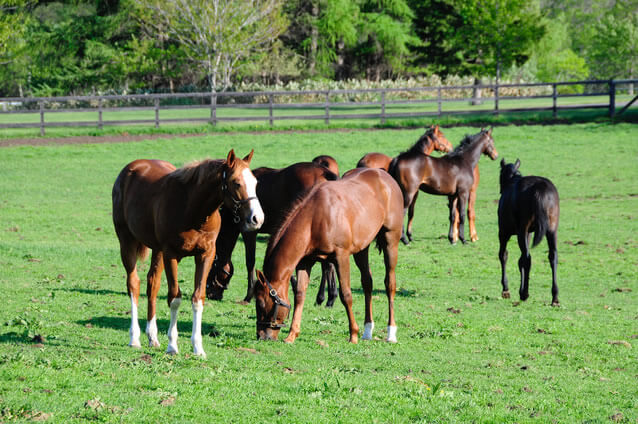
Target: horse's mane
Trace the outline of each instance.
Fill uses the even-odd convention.
[[[280,240],[294,218],[299,212],[301,208],[308,200],[320,184],[316,184],[309,189],[300,193],[297,197],[291,204],[287,211],[283,213],[281,218],[277,226],[278,230],[270,237],[266,252],[266,257],[269,256],[272,250]]]
[[[181,183],[186,184],[193,184],[200,185],[214,174],[217,173],[225,161],[218,159],[205,159],[191,162],[176,170],[169,174],[170,178],[174,178]]]
[[[470,135],[466,134],[459,144],[455,149],[446,155],[450,156],[458,156],[463,154],[473,143],[481,138],[485,132],[485,130],[481,130],[478,134]]]
[[[434,128],[428,128],[424,134],[408,149],[405,151],[401,152],[398,156],[418,153],[422,154],[424,149],[424,145],[428,142],[430,138],[434,137]]]

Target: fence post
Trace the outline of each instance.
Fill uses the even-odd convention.
[[[103,101],[101,97],[98,100],[98,129],[101,130],[103,129],[103,109],[102,111],[103,105]]]
[[[268,95],[269,103],[269,123],[272,128],[274,122],[273,117],[273,95],[271,94]]]
[[[615,82],[612,78],[612,80],[609,80],[609,116],[613,118],[615,114],[615,97],[616,91],[615,86]]]
[[[442,88],[439,86],[437,89],[437,100],[438,112],[438,116],[441,116],[442,114]]]
[[[554,83],[552,85],[552,94],[553,104],[552,108],[553,114],[553,118],[556,118],[557,116],[557,85],[558,84]]]
[[[160,99],[156,97],[154,100],[155,114],[155,128],[159,128],[159,122],[160,124],[159,117],[159,113]]]
[[[40,121],[40,135],[43,136],[45,135],[45,129],[44,110],[44,103],[43,101],[39,101]]]
[[[495,105],[494,114],[497,115],[499,114],[499,88],[498,81],[497,81],[494,89],[495,91],[494,96],[495,94]]]
[[[385,124],[386,123],[385,108],[385,101],[386,93],[387,92],[383,91],[381,93],[381,124]]]
[[[325,124],[329,124],[330,122],[330,117],[329,102],[330,92],[329,89],[326,93],[325,102],[325,120],[324,118]]]
[[[212,93],[210,101],[211,102],[210,111],[210,121],[213,126],[216,126],[217,122],[216,113],[216,109],[217,97],[216,93]]]

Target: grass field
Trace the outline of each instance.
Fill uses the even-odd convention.
[[[529,300],[501,299],[497,233],[498,163],[482,157],[477,206],[478,243],[452,246],[447,242],[446,198],[421,194],[417,204],[413,244],[399,247],[397,304],[398,344],[383,343],[387,313],[381,256],[370,253],[375,289],[374,304],[377,340],[350,345],[345,310],[338,301],[333,309],[306,304],[300,336],[294,344],[255,341],[255,306],[237,304],[245,292],[243,245],[234,251],[235,275],[224,301],[205,304],[203,329],[206,360],[190,355],[191,309],[186,301],[180,312],[180,355],[166,356],[168,316],[165,279],[160,294],[158,318],[162,348],[127,348],[130,307],[110,213],[112,184],[121,167],[135,158],[160,158],[180,165],[195,159],[224,157],[231,147],[243,156],[255,147],[253,166],[281,167],[322,154],[334,155],[345,172],[366,152],[378,151],[393,155],[410,146],[423,131],[418,129],[305,133],[218,134],[130,143],[0,147],[0,286],[4,299],[0,314],[0,421],[93,422],[521,422],[597,423],[638,421],[638,174],[638,127],[630,124],[581,124],[568,126],[508,126],[495,128],[493,134],[500,157],[510,161],[520,158],[523,175],[540,174],[554,180],[561,197],[558,280],[561,308],[551,308],[551,279],[545,242],[533,250]],[[511,240],[508,269],[513,296],[517,291],[519,250]],[[186,299],[192,291],[193,265],[189,258],[181,262],[179,279]],[[352,266],[355,317],[363,325],[363,300],[358,271]],[[442,128],[453,145],[476,128]],[[320,270],[316,266],[308,294],[313,300]],[[266,238],[259,238],[257,264],[262,264]],[[145,297],[141,298],[140,316],[146,317]]]

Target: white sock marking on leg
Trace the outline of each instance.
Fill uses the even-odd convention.
[[[130,338],[129,346],[134,347],[141,347],[140,338],[141,331],[139,326],[138,319],[138,312],[137,305],[132,295],[131,297],[131,324],[129,332]]]
[[[372,340],[372,336],[374,328],[374,322],[369,322],[364,324],[364,332],[362,336],[362,340]]]
[[[397,342],[396,331],[397,333],[397,326],[388,326],[387,329],[387,337],[386,341],[388,342],[395,343]]]
[[[207,357],[203,349],[201,330],[202,317],[203,313],[203,302],[200,300],[192,304],[193,316],[193,326],[191,340],[193,347],[193,353],[198,356]]]
[[[148,338],[150,348],[151,347],[159,347],[160,345],[158,338],[158,330],[155,315],[150,319],[152,320],[147,321],[146,329],[146,333]]]
[[[177,354],[178,352],[177,340],[178,336],[177,324],[177,317],[179,308],[181,304],[181,298],[176,298],[171,301],[170,307],[170,322],[168,332],[168,341],[169,339],[167,350],[166,352],[170,354]]]

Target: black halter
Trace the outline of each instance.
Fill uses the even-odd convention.
[[[248,203],[252,200],[258,200],[257,197],[253,196],[241,200],[235,199],[229,191],[226,182],[226,171],[223,171],[222,178],[223,183],[222,184],[222,192],[227,195],[228,199],[232,202],[233,206],[232,206],[231,210],[233,217],[233,222],[237,225],[241,220],[241,216],[240,218],[239,212],[241,208],[244,204]]]
[[[284,307],[288,309],[288,313],[286,319],[288,318],[291,310],[291,305],[286,302],[280,298],[276,290],[272,286],[269,281],[266,280],[266,284],[270,295],[275,305],[274,310],[272,315],[274,320],[270,321],[258,321],[257,324],[265,326],[272,329],[279,329],[286,326],[285,320],[281,323],[276,323],[277,314],[279,307]]]

